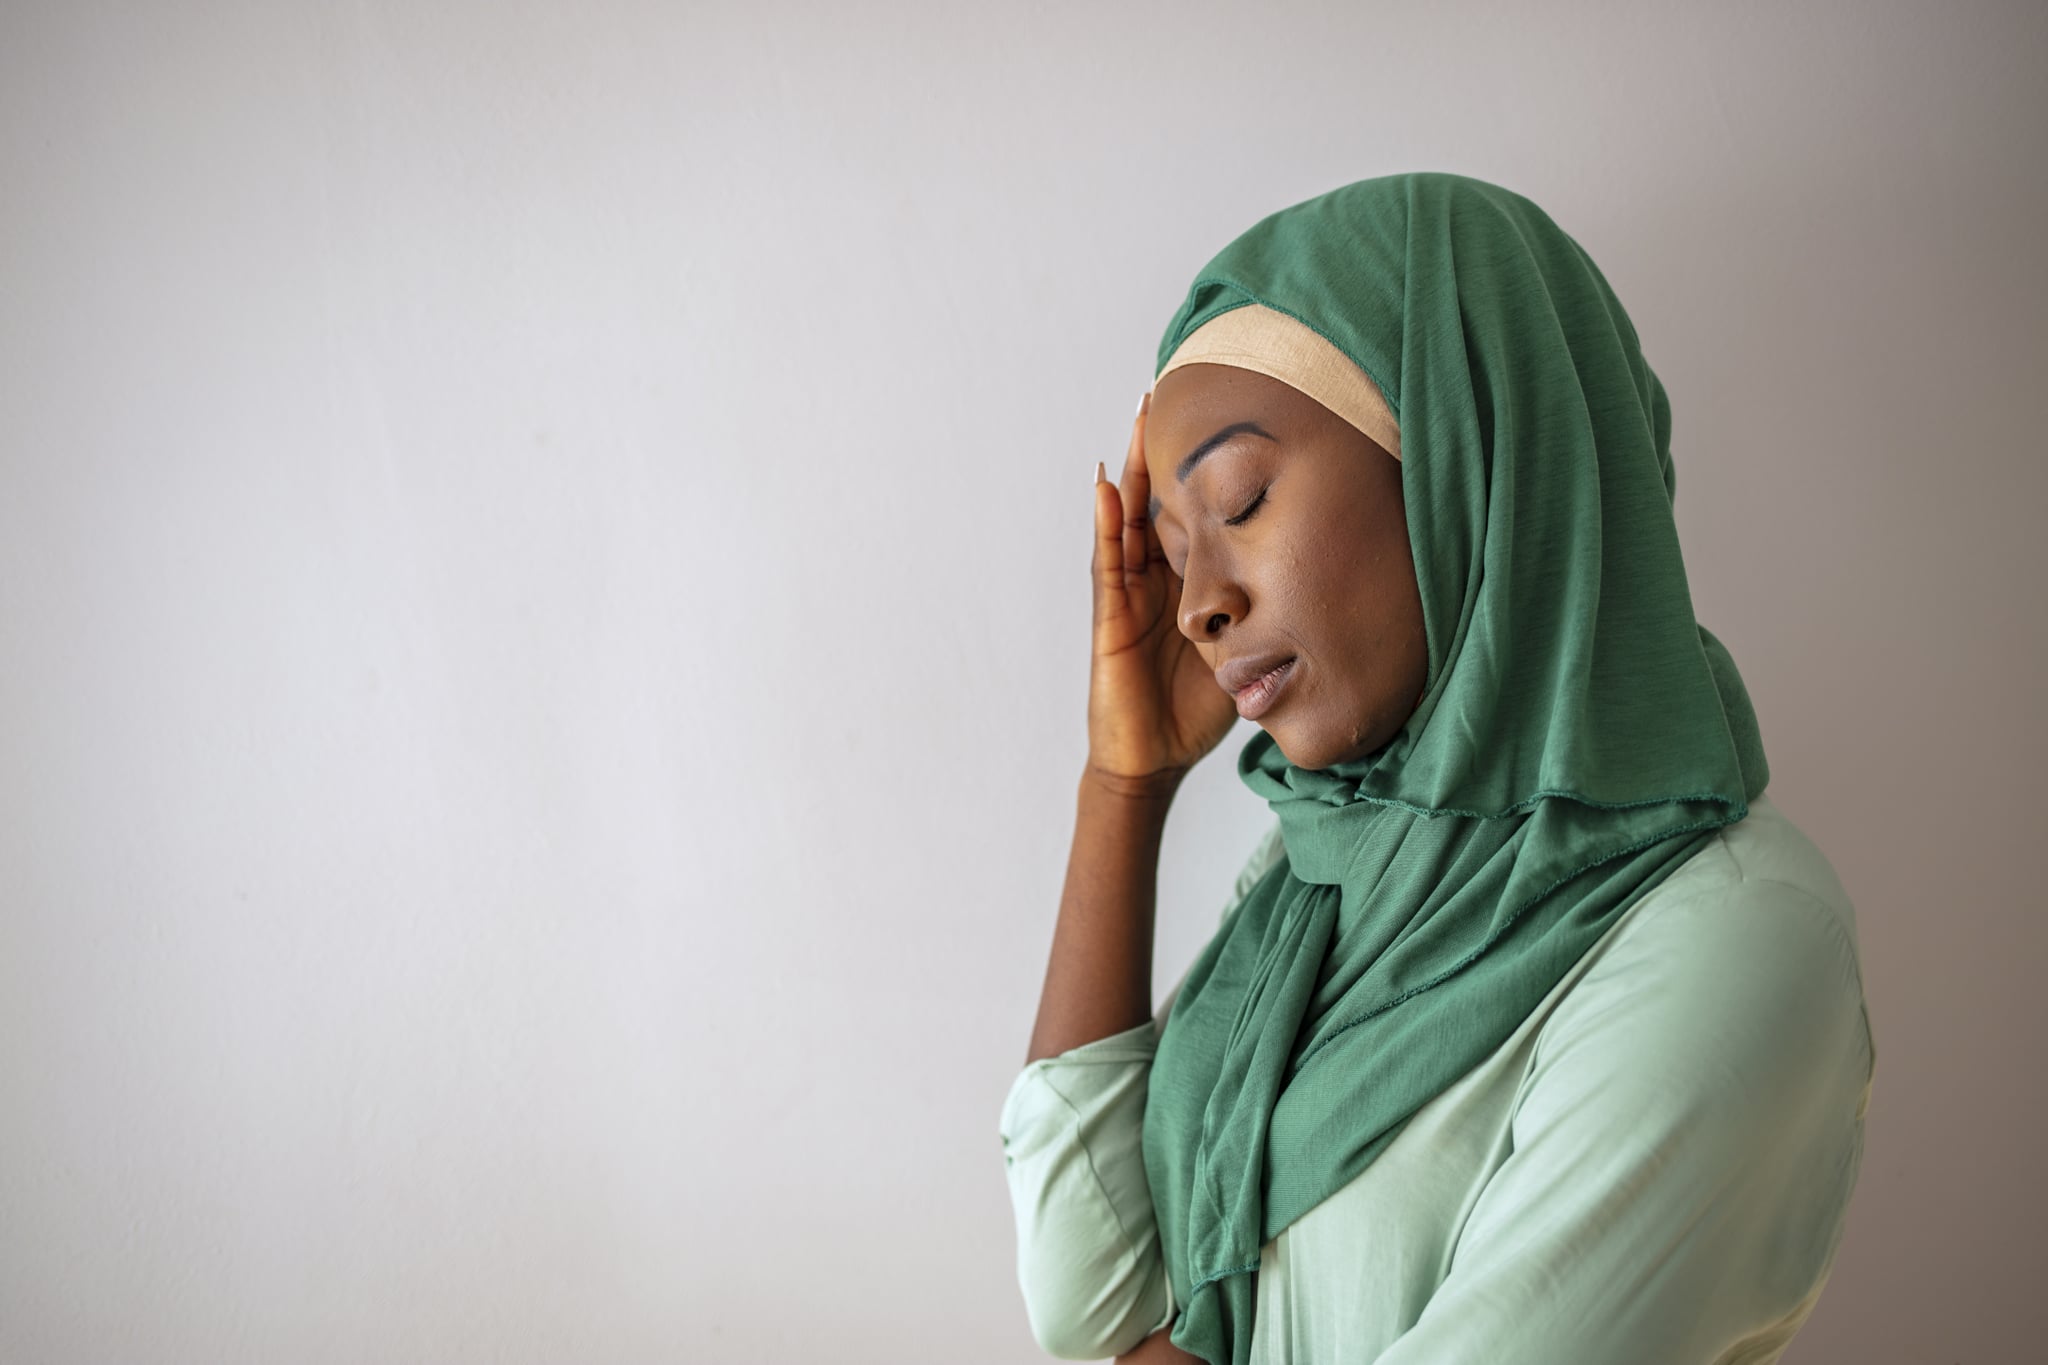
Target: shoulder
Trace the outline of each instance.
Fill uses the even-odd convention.
[[[1773,808],[1753,806],[1750,819],[1729,827],[1631,910],[1597,949],[1597,957],[1558,1002],[1538,1032],[1524,1091],[1535,1119],[1549,1104],[1611,1103],[1619,1117],[1642,1105],[1708,1131],[1749,1132],[1795,1121],[1807,1108],[1848,1106],[1860,1117],[1873,1067],[1852,909],[1819,851]]]
[[[1766,793],[1761,793],[1752,803],[1747,818],[1720,831],[1719,848],[1739,880],[1745,884],[1772,883],[1798,888],[1824,907],[1853,948],[1857,937],[1854,907],[1835,868],[1817,845]]]
[[[1477,1198],[1461,1232],[1437,1330],[1468,1320],[1507,1339],[1572,1341],[1571,1360],[1702,1359],[1736,1341],[1761,1341],[1797,1322],[1827,1273],[1859,1167],[1873,1059],[1851,918],[1795,833],[1769,814],[1752,829],[1730,826],[1630,909],[1546,1005],[1512,1107],[1504,1158]],[[1602,1322],[1603,1342],[1583,1341],[1585,1321]]]

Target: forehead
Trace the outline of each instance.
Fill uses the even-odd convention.
[[[1148,422],[1172,422],[1199,417],[1227,407],[1250,404],[1284,404],[1293,401],[1313,403],[1311,399],[1283,381],[1258,370],[1204,360],[1176,366],[1156,382]]]
[[[1148,470],[1156,475],[1162,468],[1170,471],[1185,454],[1222,424],[1243,420],[1301,423],[1328,412],[1317,401],[1282,380],[1254,370],[1210,362],[1195,362],[1172,369],[1155,383],[1146,420],[1145,455]]]
[[[1282,428],[1300,421],[1308,410],[1318,408],[1315,400],[1279,380],[1255,371],[1217,363],[1199,362],[1176,367],[1157,381],[1145,423],[1144,458],[1151,489],[1150,509],[1155,518],[1161,509],[1161,495],[1185,480],[1208,454],[1233,435],[1248,434],[1279,438]]]

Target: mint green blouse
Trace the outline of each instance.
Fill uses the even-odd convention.
[[[1551,1365],[1771,1365],[1812,1311],[1831,1267],[1860,1163],[1875,1054],[1863,993],[1853,907],[1830,863],[1763,794],[1732,824],[1616,921],[1497,1051],[1422,1108],[1369,1168],[1263,1246],[1256,1288],[1254,1365]],[[1016,1223],[1019,1279],[1033,1335],[1052,1356],[1091,1360],[1124,1353],[1175,1316],[1140,1145],[1150,1061],[1178,985],[1152,1021],[1026,1066],[1009,1089],[999,1123]],[[1226,919],[1283,851],[1277,823],[1253,851],[1223,912]]]

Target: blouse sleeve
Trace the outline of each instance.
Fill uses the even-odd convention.
[[[1006,1098],[999,1124],[1017,1232],[1018,1275],[1033,1333],[1041,1348],[1059,1359],[1100,1359],[1122,1354],[1171,1322],[1175,1310],[1158,1236],[1141,1146],[1150,1067],[1159,1035],[1180,986],[1176,983],[1153,1018],[1134,1028],[1031,1063],[1016,1077]],[[1254,882],[1280,855],[1277,823],[1259,843],[1240,875],[1222,915],[1226,921]]]
[[[1014,1082],[1000,1116],[1005,1162],[1017,1229],[1018,1273],[1034,1337],[1047,1353],[1065,1359],[1099,1359],[1124,1353],[1170,1320],[1173,1306],[1157,1235],[1140,1141],[1150,1064],[1156,1045],[1156,1022],[1149,1020],[1135,1028],[1030,1064]]]
[[[1745,881],[1727,894],[1664,906],[1654,931],[1628,937],[1569,992],[1542,1028],[1511,1126],[1511,1152],[1479,1193],[1456,1241],[1448,1274],[1411,1329],[1379,1357],[1379,1365],[1619,1365],[1773,1361],[1813,1308],[1831,1265],[1860,1161],[1874,1055],[1853,934],[1833,907],[1784,882]]]

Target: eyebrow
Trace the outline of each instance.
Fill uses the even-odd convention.
[[[1213,451],[1234,437],[1245,434],[1255,435],[1272,442],[1274,438],[1254,421],[1242,421],[1224,427],[1205,440],[1180,461],[1175,471],[1176,482],[1184,484],[1196,467]],[[1155,521],[1162,508],[1161,500],[1154,494],[1148,501],[1147,517]]]

